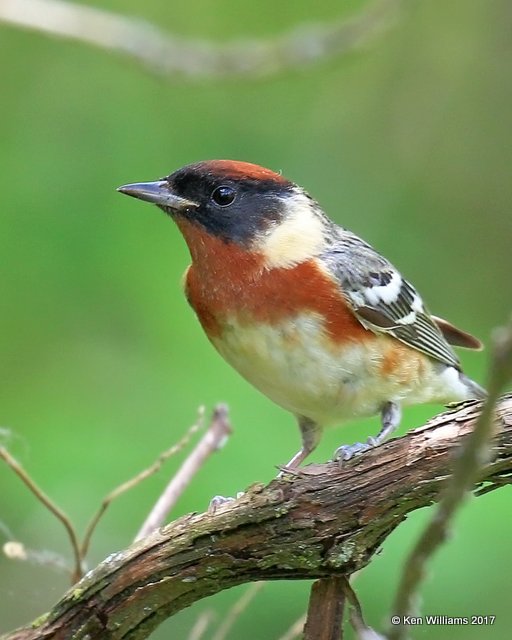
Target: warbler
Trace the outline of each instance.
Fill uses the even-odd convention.
[[[246,380],[297,418],[302,440],[302,447],[285,466],[295,468],[316,448],[324,427],[355,418],[380,414],[381,428],[377,435],[362,443],[340,446],[334,458],[344,461],[382,443],[399,426],[402,406],[430,402],[444,403],[485,397],[485,390],[465,375],[451,345],[480,350],[480,340],[429,313],[417,291],[387,259],[354,233],[333,223],[304,189],[271,170],[242,161],[213,160],[187,165],[161,180],[123,185],[118,191],[157,205],[175,221],[189,248],[191,261],[184,278],[185,293],[210,341],[218,351]]]

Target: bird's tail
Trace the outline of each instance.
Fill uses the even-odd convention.
[[[485,399],[488,395],[486,390],[474,381],[469,378],[464,374],[460,372],[460,379],[467,389],[468,393],[467,399]]]

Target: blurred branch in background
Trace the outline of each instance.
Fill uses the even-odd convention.
[[[226,44],[218,44],[204,40],[189,39],[166,33],[158,27],[135,18],[130,18],[100,9],[59,0],[0,0],[0,22],[52,35],[80,41],[104,49],[108,49],[130,57],[155,72],[166,76],[183,75],[191,79],[238,76],[251,77],[267,76],[318,63],[359,49],[378,37],[396,22],[400,0],[376,0],[360,15],[340,22],[302,25],[269,40],[248,39]]]
[[[294,621],[290,628],[277,640],[295,640],[302,636],[303,628],[306,621],[306,614],[302,614],[298,619]]]
[[[9,541],[3,545],[2,550],[5,557],[11,560],[26,562],[36,565],[48,567],[62,573],[72,575],[76,572],[76,568],[72,570],[67,561],[61,554],[48,550],[44,550],[30,549],[20,542],[15,540],[14,536],[11,534]]]
[[[349,619],[355,634],[357,640],[386,640],[384,636],[380,635],[367,625],[364,619],[361,605],[356,595],[349,582],[348,578],[344,577],[343,584],[343,590],[347,601],[349,605]]]
[[[251,584],[228,612],[223,621],[213,636],[211,640],[226,640],[227,637],[235,623],[252,602],[256,596],[266,584],[265,582],[256,582]]]
[[[196,622],[192,628],[186,640],[201,640],[210,627],[212,623],[215,618],[215,613],[211,610],[207,610],[202,613],[198,618]]]

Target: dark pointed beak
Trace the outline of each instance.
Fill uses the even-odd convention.
[[[197,207],[197,203],[191,201],[181,197],[172,192],[167,181],[163,180],[161,181],[128,184],[118,187],[116,190],[122,193],[169,209],[178,212]]]

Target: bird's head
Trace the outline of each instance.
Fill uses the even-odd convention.
[[[200,257],[200,247],[195,246],[208,236],[226,243],[233,243],[244,249],[261,255],[268,267],[288,267],[303,261],[319,253],[324,245],[327,220],[315,202],[299,187],[279,174],[260,166],[244,162],[225,160],[213,160],[187,165],[159,181],[129,184],[119,187],[120,192],[157,205],[177,222],[190,248],[193,258]]]

